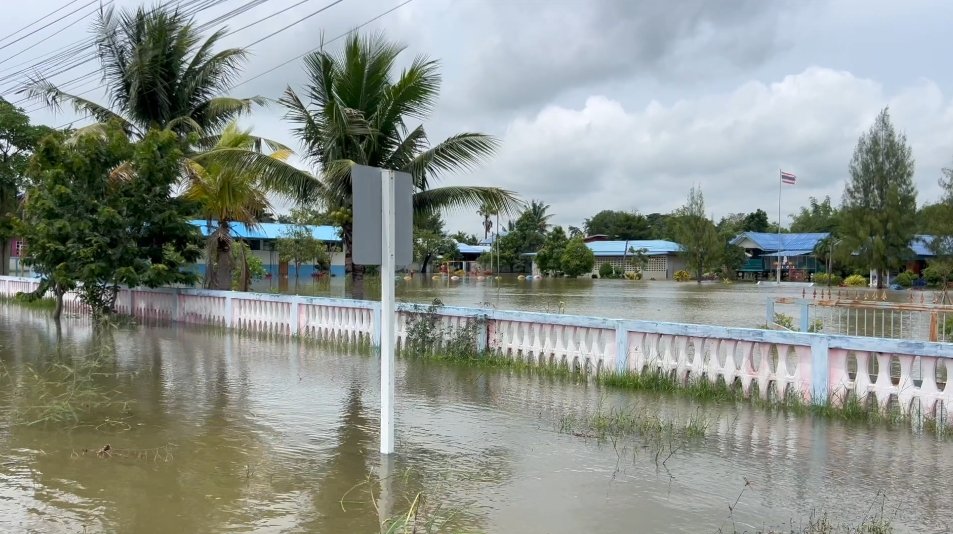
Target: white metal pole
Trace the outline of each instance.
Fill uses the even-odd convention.
[[[781,171],[780,168],[778,177],[779,181],[779,198],[778,221],[778,241],[779,249],[777,252],[776,260],[777,264],[777,282],[779,286],[781,282],[781,257],[780,253],[783,248],[781,244],[781,208],[782,204],[781,199],[782,189],[783,183],[781,179]]]
[[[381,372],[381,454],[392,454],[395,450],[395,426],[394,422],[395,386],[394,357],[395,333],[394,325],[395,317],[395,199],[395,176],[393,171],[382,170],[382,234],[381,295],[381,335],[380,350]]]

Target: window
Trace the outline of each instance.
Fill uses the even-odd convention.
[[[251,240],[247,240],[250,250],[254,251],[258,251],[262,249],[262,241],[258,239],[249,239]]]
[[[24,245],[23,241],[17,240],[14,243],[13,257],[21,257],[24,246]]]
[[[663,256],[653,256],[649,257],[646,269],[646,271],[661,272],[667,272],[667,256],[661,255]]]

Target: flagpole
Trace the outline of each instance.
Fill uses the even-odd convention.
[[[782,246],[781,245],[781,208],[782,204],[781,197],[782,193],[783,181],[781,178],[781,174],[782,170],[779,168],[778,182],[779,186],[778,223],[778,243],[779,249],[777,252],[776,260],[777,264],[777,282],[779,286],[781,282],[781,258],[780,254]]]

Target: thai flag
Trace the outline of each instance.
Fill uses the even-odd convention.
[[[780,174],[781,182],[785,184],[794,185],[796,182],[796,175],[789,172],[781,171]]]

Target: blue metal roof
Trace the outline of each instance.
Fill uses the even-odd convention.
[[[492,247],[484,245],[470,245],[463,243],[457,243],[458,251],[462,254],[482,254],[490,251]]]
[[[283,237],[299,226],[293,224],[271,223],[261,223],[251,230],[244,223],[232,223],[232,237],[247,239],[260,239],[271,240]],[[314,238],[326,242],[341,242],[339,227],[329,226],[303,225],[310,230]],[[189,222],[200,228],[203,236],[207,236],[217,228],[217,223],[213,221],[210,226],[207,220],[193,220]]]
[[[914,254],[918,256],[926,256],[931,257],[935,255],[930,246],[934,240],[934,236],[926,235],[916,235],[910,243],[910,247]]]
[[[733,239],[730,244],[739,245],[746,239],[751,239],[762,251],[797,250],[814,250],[818,242],[828,237],[830,233],[789,233],[785,234],[750,232],[744,232]]]
[[[593,241],[586,244],[593,252],[595,256],[621,256],[631,254],[628,250],[637,251],[641,249],[645,249],[647,255],[661,255],[680,252],[681,248],[679,244],[670,241],[660,240],[638,240],[620,241]]]

